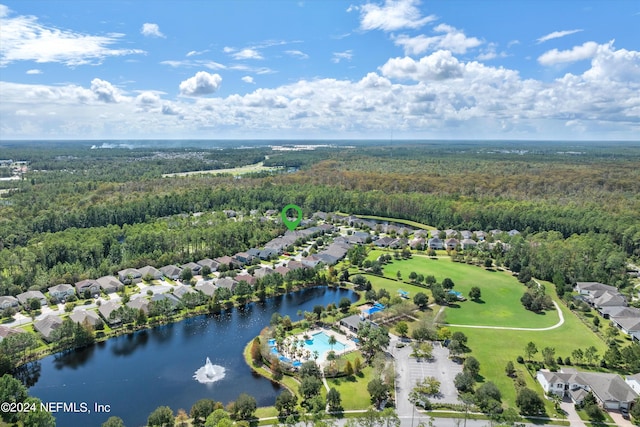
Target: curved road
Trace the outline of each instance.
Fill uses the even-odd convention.
[[[559,317],[559,321],[554,325],[549,327],[541,328],[535,328],[513,327],[491,326],[475,325],[447,324],[442,325],[449,326],[466,328],[485,329],[508,330],[531,331],[546,331],[555,329],[559,327],[563,324],[565,320],[562,312],[560,308],[554,300],[553,303],[558,313]]]

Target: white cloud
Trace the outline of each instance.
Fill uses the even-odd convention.
[[[348,51],[338,52],[334,52],[332,58],[332,62],[337,63],[338,63],[342,60],[350,61],[352,59],[353,55],[352,50],[346,50]]]
[[[290,56],[301,59],[308,59],[309,57],[309,55],[301,51],[297,50],[289,50],[285,51],[285,53]]]
[[[91,82],[91,91],[97,96],[98,100],[108,103],[116,103],[120,101],[121,95],[119,90],[112,85],[108,81],[102,80],[98,78],[94,78]]]
[[[542,54],[538,59],[539,63],[546,66],[550,66],[565,63],[569,63],[589,59],[593,57],[596,53],[599,45],[593,41],[589,41],[579,46],[574,46],[573,49],[560,51],[557,49],[550,50]]]
[[[30,69],[26,71],[26,74],[31,75],[38,75],[44,73],[41,70],[37,69]]]
[[[0,81],[0,116],[12,118],[0,122],[0,131],[5,138],[63,137],[122,138],[161,137],[167,138],[205,137],[213,132],[222,138],[289,137],[377,137],[390,134],[400,137],[427,138],[607,138],[636,139],[640,129],[640,52],[616,48],[611,43],[598,46],[587,70],[581,74],[567,74],[555,80],[545,81],[521,77],[516,70],[459,59],[450,51],[441,50],[419,58],[403,57],[390,59],[376,72],[364,73],[362,77],[352,80],[328,78],[298,81],[271,88],[257,88],[248,94],[233,94],[226,97],[206,97],[163,99],[165,94],[151,90],[140,91],[131,96],[103,80],[95,79],[88,86],[20,84]],[[220,79],[213,79],[215,84],[198,84],[197,75],[183,82],[181,92],[197,92],[198,87],[211,90],[220,85]]]
[[[539,38],[537,39],[537,43],[539,44],[553,39],[560,38],[577,33],[584,31],[581,29],[575,29],[573,30],[572,30],[555,31]]]
[[[260,53],[260,52],[255,49],[251,48],[246,48],[241,50],[234,52],[231,54],[233,58],[237,60],[254,59],[258,60],[263,59],[264,59]]]
[[[465,67],[452,55],[450,51],[440,50],[428,56],[423,57],[417,61],[409,57],[397,58],[393,58],[387,61],[380,69],[383,75],[392,78],[404,80],[409,79],[418,81],[437,80],[451,79],[461,77]]]
[[[372,3],[367,3],[361,6],[351,6],[346,10],[351,11],[358,10],[360,13],[361,22],[359,27],[363,30],[373,30],[394,31],[402,29],[417,29],[438,18],[433,15],[423,17],[421,12],[417,6],[420,4],[420,0],[385,0],[383,5]]]
[[[243,76],[241,79],[243,82],[251,84],[255,84],[253,77],[249,76]]]
[[[140,31],[144,36],[148,37],[152,37],[165,38],[165,36],[160,30],[158,24],[152,23],[144,23]]]
[[[223,64],[221,64],[214,61],[206,60],[167,60],[159,62],[164,65],[168,65],[175,68],[184,67],[191,68],[196,67],[203,68],[201,67],[207,68],[212,70],[225,69],[228,67]]]
[[[180,83],[179,87],[181,95],[186,96],[201,96],[213,93],[219,88],[222,80],[221,76],[217,74],[211,74],[204,71],[199,71],[192,77]]]
[[[34,61],[38,63],[57,62],[72,66],[101,63],[105,58],[113,56],[120,56],[145,53],[138,49],[115,49],[110,47],[121,39],[123,34],[91,35],[44,25],[39,23],[37,18],[33,16],[20,16],[10,17],[10,11],[5,6],[0,12],[0,66],[4,66],[17,61]]]
[[[404,35],[394,37],[394,44],[402,46],[406,55],[418,55],[428,51],[441,49],[448,50],[454,53],[463,54],[468,50],[477,47],[483,42],[475,37],[467,37],[464,32],[449,25],[445,24],[440,24],[433,28],[436,33],[445,33],[441,35],[429,37],[422,35],[411,37]]]
[[[203,54],[209,52],[209,50],[205,50],[199,51],[191,50],[193,51],[189,51],[186,55],[188,57],[194,56],[198,56]]]

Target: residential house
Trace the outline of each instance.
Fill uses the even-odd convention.
[[[181,270],[190,269],[193,275],[195,275],[199,274],[202,268],[202,266],[196,263],[192,262],[188,262],[180,266]]]
[[[451,238],[447,240],[446,239],[445,246],[447,250],[457,250],[460,245],[460,242],[455,238]]]
[[[408,243],[411,248],[420,250],[424,249],[425,245],[425,239],[421,237],[415,237]]]
[[[13,296],[0,296],[0,309],[4,310],[10,307],[16,307],[20,304],[19,303],[18,299]]]
[[[199,281],[195,286],[194,288],[198,291],[202,292],[205,295],[211,297],[214,295],[216,287],[214,284],[208,281]]]
[[[21,333],[25,333],[24,331],[4,325],[0,325],[0,342],[9,336]]]
[[[231,269],[238,265],[237,261],[233,258],[229,256],[224,256],[213,259],[220,265],[225,265]]]
[[[627,376],[625,380],[628,385],[638,394],[640,394],[640,373],[636,373],[636,374],[628,376]]]
[[[73,311],[69,316],[70,319],[76,323],[83,324],[88,324],[95,328],[103,324],[103,323],[99,316],[96,312],[92,310],[88,310],[81,308]]]
[[[181,274],[182,270],[178,267],[174,265],[167,265],[165,266],[164,266],[159,269],[162,274],[166,277],[172,280],[178,280]]]
[[[484,231],[480,230],[476,231],[475,230],[476,238],[480,241],[484,241],[486,238],[486,234]]]
[[[444,242],[438,237],[434,237],[428,240],[428,246],[430,249],[439,250],[444,249]]]
[[[53,332],[61,326],[63,322],[59,316],[55,315],[48,315],[35,321],[33,325],[34,329],[42,335],[47,342],[51,342]]]
[[[640,317],[616,317],[611,319],[615,326],[619,328],[623,332],[628,335],[631,335],[635,333],[640,333]]]
[[[22,306],[29,307],[29,301],[32,299],[36,299],[40,301],[41,307],[47,305],[47,300],[43,293],[39,291],[27,291],[17,295],[16,297]]]
[[[618,289],[613,286],[607,285],[597,282],[577,282],[575,287],[577,292],[581,294],[590,295],[594,295],[598,296],[606,291],[617,293]]]
[[[278,211],[274,209],[269,209],[265,211],[264,215],[268,217],[274,216],[278,215]]]
[[[122,270],[118,272],[118,278],[122,283],[126,285],[138,283],[142,281],[142,275],[139,270],[131,268],[127,268]]]
[[[477,247],[477,242],[469,238],[464,238],[460,243],[461,245],[463,250],[473,249]]]
[[[229,277],[225,277],[217,280],[215,284],[219,287],[223,287],[228,289],[234,292],[238,282],[235,280]]]
[[[430,230],[429,233],[431,237],[439,237],[441,232],[441,231],[437,229],[432,229],[434,230]]]
[[[614,306],[610,307],[603,307],[601,311],[602,317],[606,319],[621,317],[636,317],[640,318],[640,309],[635,308],[631,307],[621,306]]]
[[[258,269],[254,271],[254,276],[257,278],[263,278],[268,275],[273,274],[274,270],[266,266],[263,266]]]
[[[234,258],[242,265],[249,264],[252,262],[253,258],[251,255],[246,252],[240,252],[235,254]]]
[[[301,260],[302,265],[311,268],[315,268],[318,264],[322,262],[322,259],[316,255],[309,255]]]
[[[72,285],[68,284],[60,284],[48,288],[48,290],[50,297],[57,301],[64,302],[68,296],[75,295],[75,289]]]
[[[154,294],[151,299],[152,302],[157,302],[166,300],[169,301],[169,302],[171,306],[174,311],[181,305],[180,301],[177,297],[172,294],[164,293],[166,294]]]
[[[146,297],[139,296],[139,297],[132,299],[128,302],[126,304],[127,306],[136,310],[141,310],[146,314],[148,314],[149,310],[149,301]]]
[[[306,268],[308,267],[304,264],[298,261],[289,261],[286,267],[290,270],[295,270],[301,268]]]
[[[460,232],[460,236],[463,238],[461,239],[471,239],[473,233],[471,231],[467,230],[463,230]]]
[[[290,271],[292,271],[287,267],[283,266],[279,266],[275,268],[274,272],[277,273],[278,273],[284,277]]]
[[[244,281],[248,283],[249,285],[254,286],[257,280],[257,278],[251,275],[247,274],[239,274],[234,277],[234,280],[237,282]]]
[[[115,301],[111,300],[101,304],[98,310],[100,314],[108,324],[112,325],[120,323],[121,319],[116,316],[111,317],[113,313],[123,305],[119,301]]]
[[[404,238],[398,238],[389,244],[389,248],[394,249],[398,249],[405,248],[408,244],[408,240]]]
[[[389,236],[385,236],[385,237],[378,239],[374,242],[374,245],[380,247],[389,247],[390,244],[396,240],[396,239]]]
[[[184,296],[185,294],[189,293],[193,293],[197,292],[190,286],[184,285],[179,285],[173,290],[172,294],[177,298],[181,300]]]
[[[261,251],[261,249],[255,248],[251,248],[245,252],[253,259],[258,258],[259,258]]]
[[[513,229],[508,232],[509,236],[515,236],[520,234],[519,230]]]
[[[107,294],[111,293],[116,292],[122,289],[124,285],[115,277],[110,275],[108,276],[104,276],[97,279],[96,280],[102,290]]]
[[[142,278],[145,279],[159,280],[163,278],[163,273],[159,270],[152,266],[148,265],[139,269],[139,271],[142,275]]]
[[[207,258],[197,261],[198,262],[196,263],[203,267],[208,267],[211,271],[212,272],[217,271],[219,264],[215,261],[209,258]]]
[[[445,234],[447,238],[453,238],[457,237],[458,234],[456,230],[451,229],[447,229],[446,231],[445,229]]]
[[[76,292],[79,296],[83,296],[87,289],[93,297],[100,294],[100,284],[96,280],[92,279],[86,279],[75,283]]]
[[[267,260],[275,258],[277,258],[279,255],[278,251],[274,249],[270,248],[265,248],[260,251],[260,252],[258,256],[261,260]]]
[[[609,410],[629,409],[632,403],[638,396],[631,386],[617,374],[585,372],[581,372],[571,369],[565,369],[559,372],[550,372],[545,370],[538,371],[536,377],[542,387],[547,393],[552,392],[559,396],[563,397],[568,396],[576,403],[580,403],[587,393],[591,392],[602,407]]]

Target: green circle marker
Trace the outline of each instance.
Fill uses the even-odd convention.
[[[302,219],[303,215],[302,209],[298,206],[294,204],[289,204],[284,207],[281,213],[282,220],[285,225],[288,229],[292,231],[298,226]],[[287,217],[287,213],[289,210],[293,210],[297,212],[297,217],[295,220],[291,220]]]

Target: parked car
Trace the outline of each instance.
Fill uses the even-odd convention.
[[[627,409],[623,408],[622,407],[620,411],[621,413],[623,418],[628,420],[629,418],[629,413]]]

